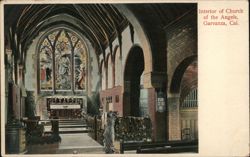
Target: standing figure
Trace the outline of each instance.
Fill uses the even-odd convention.
[[[45,65],[42,65],[40,75],[40,79],[42,82],[43,84],[46,80],[46,69]]]
[[[80,69],[77,69],[79,73],[77,80],[77,83],[78,89],[84,89],[85,87],[85,75],[86,77],[85,67],[83,63],[80,65]]]
[[[69,89],[70,87],[69,81],[70,67],[69,67],[70,65],[70,61],[68,57],[66,56],[62,56],[60,60],[59,61],[58,68],[59,78],[61,89]]]
[[[114,147],[113,143],[114,137],[114,128],[113,130],[114,126],[115,116],[112,112],[109,112],[107,115],[107,124],[105,128],[104,135],[104,142],[103,140],[104,145],[105,153],[110,154],[114,153]]]

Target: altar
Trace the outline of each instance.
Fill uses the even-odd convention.
[[[50,97],[46,98],[47,108],[48,114],[50,119],[56,117],[62,119],[76,119],[81,118],[82,114],[83,113],[87,113],[87,98],[84,96],[78,97],[80,96],[71,96],[69,97]]]

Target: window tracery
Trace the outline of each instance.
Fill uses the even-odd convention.
[[[84,41],[75,33],[67,29],[62,28],[55,30],[50,33],[44,37],[39,46],[39,55],[40,87],[40,91],[56,90],[59,91],[86,90],[87,66],[87,52]]]

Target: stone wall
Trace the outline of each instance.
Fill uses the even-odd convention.
[[[118,111],[119,115],[119,116],[123,116],[124,111],[123,108],[123,99],[124,73],[125,67],[130,49],[135,45],[140,45],[140,41],[139,40],[136,32],[134,32],[134,41],[132,42],[129,26],[122,33],[122,40],[121,45],[119,45],[118,38],[115,39],[112,43],[113,46],[112,53],[109,46],[105,51],[105,58],[101,58],[99,59],[103,61],[103,63],[108,63],[108,65],[102,64],[102,67],[99,69],[102,69],[102,90],[100,93],[100,100],[103,107],[106,103],[106,99],[113,97],[112,98],[112,103],[115,111]],[[120,68],[119,74],[122,76],[117,76],[116,71],[115,63],[115,59],[120,59],[121,64],[120,65],[119,70]],[[114,80],[114,82],[120,82],[118,83],[114,83],[115,86],[110,86],[111,82],[106,82],[112,80]],[[112,63],[108,62],[111,55],[112,59],[113,57]],[[120,49],[115,53],[116,46],[120,46],[117,48]],[[116,58],[116,55],[120,56]],[[120,53],[120,55],[119,55],[116,53]],[[105,85],[109,84],[109,86]],[[119,101],[115,100],[119,99]],[[109,67],[112,66],[112,68]],[[112,77],[114,78],[109,78]],[[116,80],[119,79],[121,80]]]
[[[111,105],[112,103],[112,111],[117,111],[119,116],[123,116],[123,92],[122,92],[123,90],[121,86],[118,86],[111,89],[108,89],[104,91],[101,91],[100,94],[101,104],[105,112],[106,106],[104,105],[109,105],[107,104],[111,101],[113,102],[109,104]],[[108,99],[112,99],[113,100],[108,100]]]
[[[168,102],[168,140],[180,140],[181,138],[180,110],[180,86],[183,75],[188,65],[192,63],[193,56],[197,56],[197,23],[196,10],[191,12],[190,12],[167,27],[166,26],[167,44],[167,63],[168,83],[167,88],[168,94],[167,92]],[[177,89],[170,89],[174,87]]]
[[[166,28],[166,32],[168,41],[167,42],[167,61],[168,83],[168,87],[170,87],[170,85],[173,80],[173,75],[176,70],[176,69],[181,62],[188,57],[197,55],[197,21],[196,12],[191,12],[174,23]],[[167,89],[170,90],[170,88]]]

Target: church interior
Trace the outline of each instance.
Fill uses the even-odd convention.
[[[198,153],[198,77],[197,32],[197,3],[191,3],[100,3],[91,4],[4,4],[4,62],[0,77],[4,80],[4,97],[0,97],[4,105],[4,124],[5,154],[77,154],[134,153]]]

